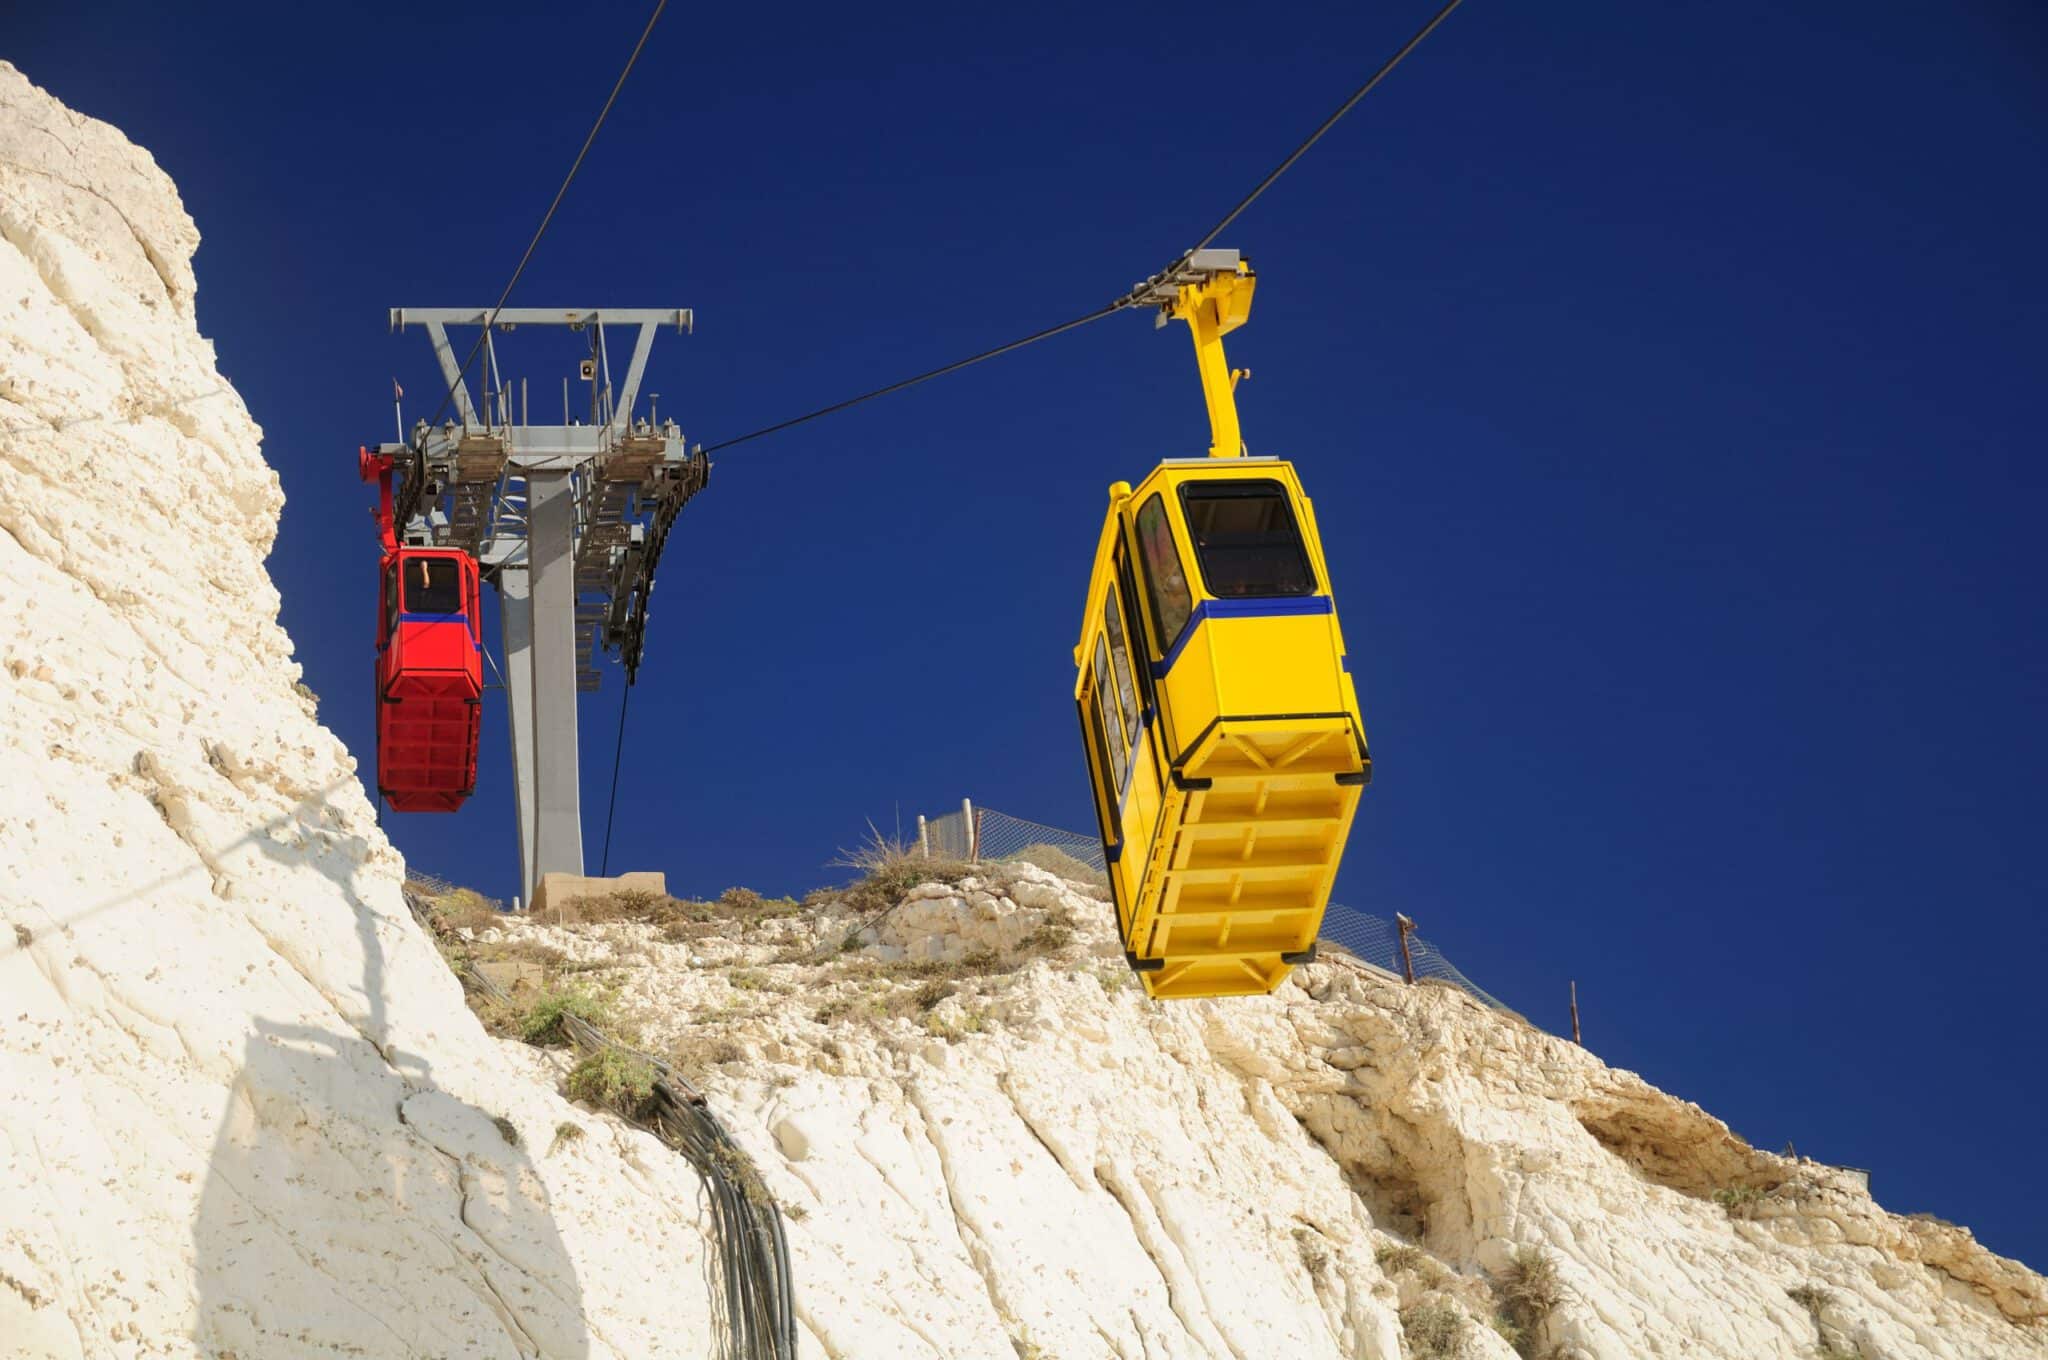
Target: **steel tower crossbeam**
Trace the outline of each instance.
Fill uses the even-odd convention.
[[[418,422],[406,443],[382,445],[407,470],[398,506],[408,543],[461,547],[475,555],[499,594],[523,892],[529,902],[543,872],[583,872],[575,698],[598,687],[597,648],[617,654],[631,679],[640,661],[653,571],[675,515],[709,480],[704,454],[691,452],[676,422],[636,417],[634,410],[656,331],[666,326],[687,334],[694,320],[689,309],[401,308],[389,313],[394,331],[416,324],[426,329],[449,395],[450,418],[436,425]],[[586,388],[589,421],[530,424],[524,382],[516,395],[497,369],[498,338],[523,326],[562,326],[590,337],[576,380]],[[470,357],[481,357],[478,399],[473,399],[448,328],[491,326]],[[637,331],[624,381],[614,389],[605,339],[606,326],[631,326]]]

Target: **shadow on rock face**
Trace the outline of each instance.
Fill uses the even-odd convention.
[[[341,889],[361,952],[361,1000],[343,1000],[331,1027],[255,1017],[216,1134],[193,1236],[202,1353],[228,1360],[268,1360],[272,1357],[543,1357],[576,1360],[592,1354],[577,1280],[545,1189],[515,1125],[437,1088],[425,1056],[399,1052],[389,1040],[386,963],[378,917],[354,881],[368,848],[359,836],[336,837],[314,854],[281,855],[259,834],[252,844],[274,859],[317,868]],[[302,824],[319,820],[318,799],[294,810]]]
[[[588,1356],[579,1290],[541,1181],[527,1156],[484,1110],[403,1080],[358,1036],[257,1019],[218,1130],[194,1236],[199,1308],[198,1338],[210,1355],[248,1360],[287,1356]]]

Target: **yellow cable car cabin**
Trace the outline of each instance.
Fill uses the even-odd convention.
[[[1152,997],[1177,998],[1269,993],[1310,957],[1371,760],[1311,505],[1290,463],[1242,455],[1220,337],[1247,315],[1254,277],[1234,252],[1202,251],[1166,281],[1161,310],[1192,325],[1216,438],[1211,458],[1167,460],[1135,486],[1115,483],[1092,570],[1084,628],[1076,653],[1078,706],[1111,887],[1127,959]]]

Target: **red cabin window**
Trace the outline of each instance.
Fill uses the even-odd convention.
[[[408,558],[404,565],[404,612],[411,614],[459,615],[465,612],[462,565],[452,557],[423,556]]]

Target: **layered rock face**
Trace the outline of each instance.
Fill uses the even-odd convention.
[[[1716,1119],[1565,1042],[1442,986],[1412,986],[1345,959],[1306,965],[1271,999],[1146,1003],[1118,956],[1106,902],[1031,866],[1005,865],[911,888],[896,904],[728,902],[694,909],[644,904],[621,919],[566,926],[512,923],[484,944],[614,989],[617,1016],[694,1078],[746,1146],[790,1220],[800,1316],[822,1355],[965,1357],[1508,1357],[1517,1353],[1574,1360],[1828,1358],[1973,1360],[2048,1356],[2048,1281],[1983,1249],[1962,1228],[1885,1213],[1848,1173],[1753,1151]],[[1525,1307],[1530,1262],[1556,1273],[1555,1307]]]
[[[167,176],[114,129],[74,114],[0,63],[0,1355],[27,1356],[630,1356],[703,1354],[707,1319],[696,1176],[653,1139],[578,1112],[485,1036],[399,897],[401,863],[379,832],[348,752],[316,722],[264,567],[282,500],[253,423],[195,327],[192,257],[199,238]]]

